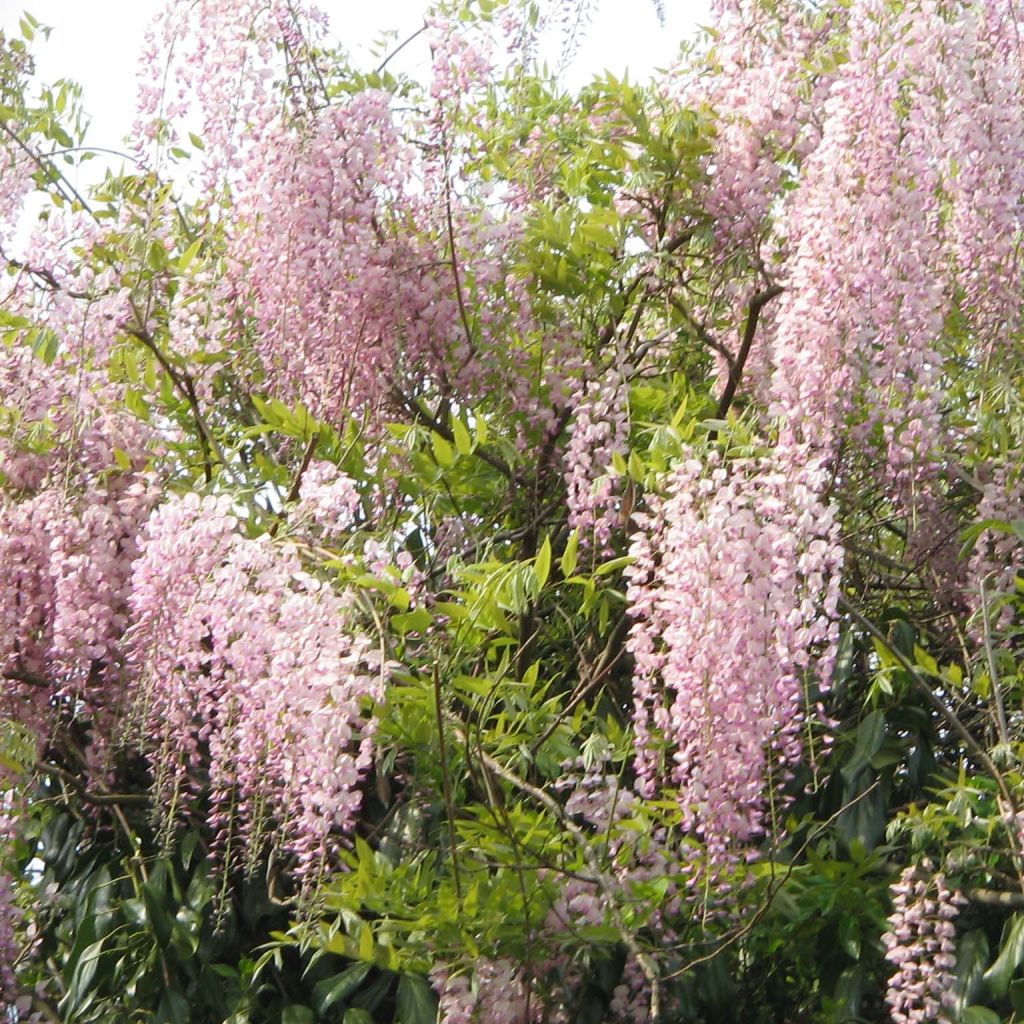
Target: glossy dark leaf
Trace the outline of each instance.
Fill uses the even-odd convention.
[[[1024,914],[1016,914],[1009,920],[1004,928],[999,953],[994,963],[984,974],[984,979],[994,994],[999,997],[1006,995],[1010,982],[1019,966],[1024,959]]]
[[[372,968],[372,964],[365,962],[358,962],[352,964],[343,971],[317,983],[313,993],[318,1011],[322,1014],[326,1012],[334,1005],[343,1001],[358,988]]]
[[[396,1024],[434,1024],[437,1016],[437,999],[431,987],[425,978],[419,975],[402,974],[399,979],[396,1003]]]

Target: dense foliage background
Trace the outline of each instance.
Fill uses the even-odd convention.
[[[433,59],[428,81],[358,67],[326,46],[324,19],[297,0],[171,0],[146,42],[128,167],[83,195],[70,182],[84,151],[77,88],[34,81],[32,55],[46,33],[29,15],[0,51],[0,630],[3,875],[0,879],[0,992],[9,1020],[391,1024],[1011,1020],[1024,1013],[1022,618],[1024,55],[1018,0],[719,0],[714,27],[648,86],[604,76],[573,95],[532,58],[543,32],[571,38],[587,6],[492,0],[434,7],[423,25]]]

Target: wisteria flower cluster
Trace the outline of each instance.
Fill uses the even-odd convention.
[[[631,547],[629,598],[634,619],[628,646],[634,656],[634,727],[636,731],[638,788],[647,796],[666,782],[676,787],[687,825],[704,840],[712,861],[724,859],[734,842],[745,843],[762,834],[765,786],[778,787],[801,753],[800,731],[812,687],[827,688],[836,637],[835,624],[839,559],[832,512],[817,497],[823,469],[801,476],[765,460],[722,464],[714,455],[705,463],[690,455],[674,471],[667,495],[637,517],[640,528]]]
[[[201,499],[193,493],[161,505],[148,524],[133,568],[130,604],[132,620],[127,639],[131,669],[137,681],[139,725],[154,766],[156,795],[164,808],[186,810],[197,786],[210,784],[219,854],[227,860],[244,848],[250,858],[258,856],[276,824],[277,842],[299,857],[301,874],[322,867],[330,849],[332,831],[349,827],[360,804],[358,781],[371,761],[374,720],[369,714],[373,700],[381,700],[387,671],[378,652],[354,625],[346,599],[305,572],[294,548],[275,544],[269,536],[247,539],[228,499]]]
[[[895,1024],[904,1024],[953,1019],[950,1011],[955,1002],[956,932],[955,922],[965,901],[963,895],[949,887],[943,873],[932,873],[927,864],[908,866],[892,889],[894,912],[889,918],[890,931],[883,935],[887,958],[898,970],[889,980],[886,1000]]]
[[[581,387],[571,403],[574,415],[565,457],[565,472],[570,526],[578,530],[583,544],[600,554],[608,552],[613,530],[622,523],[620,487],[622,481],[611,471],[613,455],[623,456],[628,449],[629,417],[626,384],[620,371],[614,368],[600,379]]]

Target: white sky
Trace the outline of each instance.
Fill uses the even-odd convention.
[[[132,121],[136,60],[145,26],[164,0],[0,0],[0,29],[16,34],[20,15],[25,9],[54,29],[48,42],[40,40],[34,48],[40,79],[48,81],[67,76],[83,85],[85,109],[93,121],[87,140],[91,145],[118,148]],[[680,41],[707,19],[707,0],[665,0],[667,24],[660,27],[652,0],[600,0],[584,41],[566,76],[569,85],[577,85],[606,68],[619,75],[629,69],[632,78],[640,78],[673,59]],[[401,40],[419,26],[426,3],[422,0],[321,0],[320,6],[331,14],[333,32],[351,52],[358,54],[384,30],[397,29]]]

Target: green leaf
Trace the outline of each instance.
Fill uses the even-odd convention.
[[[845,969],[837,980],[834,992],[834,996],[839,1012],[837,1019],[841,1021],[847,1021],[858,1016],[865,985],[863,966],[858,966]]]
[[[147,882],[142,887],[142,895],[150,922],[157,940],[162,947],[169,943],[172,929],[172,919],[165,906],[165,894],[161,891],[151,882]]]
[[[990,949],[986,934],[983,929],[974,929],[960,936],[957,943],[957,959],[955,973],[954,991],[956,998],[955,1010],[959,1012],[981,995],[981,991],[984,987],[983,974],[989,962]]]
[[[372,929],[369,924],[363,922],[360,929],[358,944],[358,954],[360,958],[365,961],[373,961],[375,946]]]
[[[564,551],[560,561],[560,566],[564,579],[572,576],[575,571],[578,560],[579,536],[578,530],[574,529],[570,534]]]
[[[75,962],[68,990],[58,1005],[64,1019],[73,1019],[76,1013],[91,999],[87,1000],[101,958],[104,952],[104,938],[86,945]]]
[[[534,570],[538,590],[543,589],[549,577],[552,557],[550,540],[549,536],[545,536],[543,543],[535,559]]]
[[[189,1003],[181,993],[173,989],[167,989],[163,993],[157,1008],[155,1019],[156,1024],[187,1024],[191,1019],[191,1012]]]
[[[376,1024],[371,1014],[365,1010],[360,1008],[351,1008],[347,1010],[343,1019],[343,1024]]]
[[[983,976],[994,995],[1001,998],[1006,995],[1011,981],[1018,967],[1024,959],[1024,914],[1014,914],[1004,927],[1000,951],[996,960]]]
[[[886,727],[885,712],[879,708],[866,716],[857,728],[855,746],[854,750],[847,762],[841,766],[841,773],[846,781],[852,781],[863,769],[867,767],[884,742]]]
[[[432,447],[435,459],[442,468],[450,468],[455,463],[455,453],[450,443],[438,433],[434,432],[431,435]]]
[[[199,238],[194,241],[177,260],[177,268],[179,273],[183,273],[189,266],[193,262],[201,247],[203,239]]]
[[[282,1009],[281,1020],[281,1024],[314,1024],[316,1019],[316,1015],[310,1007],[300,1004],[290,1004]]]
[[[938,677],[940,673],[937,661],[926,651],[918,645],[914,645],[914,655],[917,666],[925,670],[926,673]]]
[[[846,915],[841,920],[838,931],[839,945],[853,960],[859,960],[861,951],[860,921],[854,915]]]
[[[340,973],[323,980],[316,985],[314,992],[318,1010],[322,1015],[334,1005],[344,1000],[357,989],[374,965],[368,962],[358,962],[352,964]]]
[[[410,632],[416,632],[423,633],[428,629],[432,621],[432,615],[424,608],[420,607],[407,612],[394,615],[391,620],[393,626],[398,633],[404,635]]]
[[[633,563],[635,559],[631,556],[627,555],[612,559],[599,566],[595,571],[595,575],[602,576],[613,573]]]
[[[468,455],[472,452],[473,444],[469,433],[467,429],[460,419],[456,417],[452,421],[452,431],[456,449],[462,455]]]
[[[396,1024],[434,1024],[437,1016],[437,1000],[429,984],[421,975],[402,974],[399,979],[396,1003]]]
[[[965,1009],[962,1014],[960,1019],[962,1024],[1002,1024],[1002,1018],[995,1012],[987,1007],[981,1006],[972,1006]]]
[[[148,420],[150,415],[150,407],[140,392],[132,388],[127,388],[125,392],[125,405],[133,415],[142,420]]]

